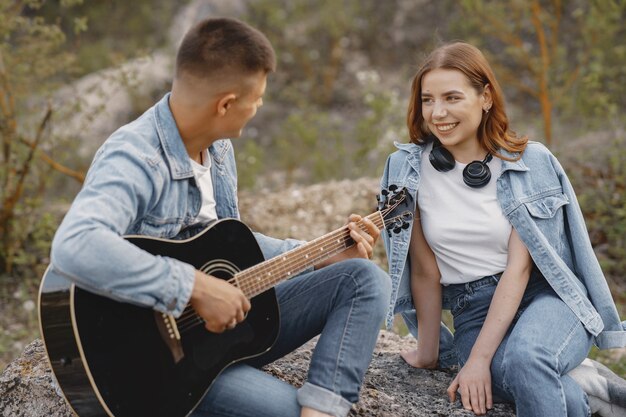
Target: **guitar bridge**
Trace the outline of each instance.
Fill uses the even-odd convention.
[[[161,337],[170,351],[173,357],[174,363],[177,363],[184,358],[184,353],[182,348],[181,337],[174,317],[164,313],[154,311],[155,321]]]

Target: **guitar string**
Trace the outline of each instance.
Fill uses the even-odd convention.
[[[296,273],[301,269],[306,269],[307,265],[313,264],[333,255],[335,251],[346,247],[346,244],[350,242],[350,231],[346,226],[322,237],[310,242],[303,247],[295,248],[290,254],[289,252],[272,262],[257,267],[253,267],[239,273],[235,277],[240,287],[250,298],[267,289],[267,285],[272,283],[279,279],[281,275],[285,274],[289,276]],[[302,260],[302,255],[307,255],[309,254],[313,256]],[[357,224],[364,230],[364,223],[361,221]]]
[[[250,293],[261,288],[256,282],[247,283],[250,278],[245,275],[258,275],[261,271],[275,274],[282,269],[273,266],[276,262],[271,262],[271,260],[266,263],[265,268],[260,268],[254,266],[247,270],[242,271],[234,277],[229,280],[230,283],[238,287],[251,298]],[[339,239],[345,239],[349,234],[347,227],[344,227],[319,238],[307,244],[305,249],[300,247],[291,253],[284,254],[284,256],[273,261],[281,262],[285,256],[293,257],[293,256],[299,254],[296,252],[314,252],[320,247],[320,243],[324,243],[328,241],[336,241],[335,234],[336,236],[338,231],[343,231],[344,236],[339,236]],[[179,322],[186,317],[184,312],[178,320]],[[294,269],[292,265],[290,269]],[[313,257],[314,261],[317,258]],[[187,313],[192,315],[192,312]],[[287,262],[290,264],[293,262]],[[325,246],[328,247],[327,243]],[[315,242],[318,244],[313,244]]]
[[[307,252],[311,251],[315,252],[316,247],[327,251],[322,255],[314,256],[303,263],[290,261],[285,262],[283,257],[276,259],[285,263],[285,266],[272,265],[278,262],[272,262],[257,270],[245,270],[245,274],[240,273],[228,281],[234,284],[238,283],[240,288],[249,299],[265,291],[270,284],[275,280],[280,281],[284,274],[291,275],[291,270],[296,272],[299,264],[306,266],[312,263],[317,263],[319,260],[333,255],[338,249],[345,248],[350,239],[349,230],[345,230],[337,240],[335,237],[325,239],[313,245],[307,245]],[[190,312],[190,320],[185,319],[181,320],[182,316],[177,320],[179,332],[183,332],[203,322],[200,317]],[[251,282],[253,277],[263,273],[268,275],[256,282]],[[295,256],[297,252],[289,254],[289,256]],[[334,242],[331,244],[324,244],[329,242]],[[236,277],[240,278],[238,281]]]
[[[252,277],[267,274],[275,279],[276,275],[286,271],[293,271],[300,266],[297,261],[294,266],[293,260],[284,263],[284,259],[292,259],[300,252],[308,252],[314,254],[319,249],[326,249],[327,253],[321,254],[321,256],[313,256],[302,264],[305,265],[318,261],[326,256],[332,256],[337,249],[345,248],[350,239],[349,230],[346,226],[319,238],[308,243],[305,248],[299,247],[289,253],[283,254],[283,257],[268,261],[263,267],[254,266],[237,274],[232,278],[228,282],[239,287],[245,293],[248,298],[252,298],[253,296],[266,290],[268,279],[266,278],[252,280]],[[179,325],[183,326],[189,322],[185,320],[190,316],[194,316],[195,311],[191,310],[182,314],[177,321]],[[374,220],[375,225],[380,228],[380,216],[375,213],[370,216],[377,216]],[[365,225],[363,222],[359,222],[359,226]],[[281,268],[278,264],[282,264],[286,265]],[[193,322],[197,317],[191,317]],[[333,245],[329,245],[328,242],[333,242]]]
[[[227,282],[240,287],[249,298],[251,298],[269,289],[268,284],[273,284],[273,281],[281,281],[282,277],[278,273],[286,273],[290,275],[289,271],[297,271],[293,274],[300,272],[296,268],[306,269],[306,265],[313,264],[334,255],[339,249],[343,250],[351,245],[346,244],[351,240],[349,228],[345,227],[339,229],[308,243],[305,248],[300,247],[285,255],[292,257],[299,252],[311,252],[315,253],[316,249],[325,249],[324,253],[307,260],[306,262],[292,261],[285,262],[283,257],[277,259],[261,268],[252,267],[238,274]],[[189,305],[183,315],[176,320],[179,325],[179,331],[184,331],[199,324],[205,323]],[[386,220],[382,217],[386,212],[382,211],[373,214],[367,217],[373,217],[374,224],[380,229],[386,224],[390,224],[400,216]],[[245,275],[253,276],[258,274],[261,270],[265,270],[272,278],[250,283],[250,278]],[[364,222],[358,222],[359,226],[363,229]],[[281,262],[288,266],[283,267],[277,266]],[[331,246],[327,242],[332,242]],[[239,280],[236,278],[244,278]]]
[[[298,268],[306,269],[307,265],[313,264],[334,255],[336,251],[343,250],[351,246],[346,244],[352,239],[348,227],[344,227],[312,241],[304,247],[295,248],[291,253],[287,252],[283,257],[271,260],[262,267],[254,266],[237,274],[227,282],[239,287],[249,298],[253,297],[267,290],[269,285],[282,280],[284,276],[277,277],[276,273],[285,273],[289,275],[299,273]],[[188,305],[177,321],[180,332],[204,323],[204,320]],[[385,215],[394,208],[390,208],[372,214],[368,216],[379,229],[394,222],[399,216],[389,219],[383,219]],[[298,252],[315,252],[316,249],[322,249],[321,254],[305,261],[292,260],[284,263],[286,256],[294,257]],[[270,274],[272,279],[265,278],[252,283],[250,277],[256,275],[262,270]],[[360,221],[358,225],[363,230],[364,223]],[[280,267],[281,262],[288,266]]]
[[[337,249],[346,249],[346,243],[351,239],[349,236],[349,231],[346,230],[342,237],[344,239],[340,242],[337,242],[337,238],[332,240],[336,243],[330,246],[326,245],[328,251],[323,255],[313,257],[313,260],[303,264],[305,265],[317,262],[322,259],[332,256]],[[193,309],[187,313],[190,315],[181,321],[181,318],[177,319],[179,332],[183,332],[204,323],[203,319],[197,315]],[[262,286],[255,292],[261,293],[267,290],[266,286]],[[274,281],[265,279],[264,282],[266,285]],[[250,298],[251,298],[258,294],[251,293]],[[289,270],[289,268],[283,268],[283,272]],[[251,288],[247,289],[249,293]],[[275,273],[272,277],[276,277]],[[333,250],[328,250],[329,247]],[[278,279],[279,281],[283,279]],[[329,239],[324,240],[328,241]],[[293,271],[293,264],[292,269]]]
[[[332,232],[316,242],[311,240],[306,246],[306,250],[296,250],[291,253],[286,253],[282,257],[272,260],[260,268],[252,267],[239,273],[228,281],[232,284],[238,286],[249,299],[260,293],[264,292],[272,281],[283,276],[283,273],[290,275],[289,271],[297,271],[297,268],[300,264],[305,266],[309,264],[318,262],[325,256],[332,256],[338,249],[346,247],[346,243],[350,240],[349,231],[347,228]],[[188,312],[186,316],[181,315],[177,321],[179,331],[184,331],[200,323],[201,318],[193,310]],[[314,255],[303,263],[290,260],[300,252],[310,252],[315,253],[317,249],[325,249],[326,253],[316,256]],[[252,281],[253,277],[263,275],[263,278],[255,279],[256,282]],[[337,231],[341,233],[337,239],[334,235],[338,235]],[[284,259],[291,259],[285,263]],[[285,266],[280,266],[281,262]]]
[[[301,247],[297,248],[291,253],[286,253],[293,257],[298,251],[309,252],[312,248],[326,248],[325,252],[303,263],[295,262],[295,266],[303,266],[305,270],[307,265],[318,262],[333,255],[339,249],[343,250],[351,245],[346,245],[351,239],[349,235],[349,229],[344,227],[310,242],[306,246],[306,250]],[[244,285],[242,291],[249,293],[251,298],[265,291],[269,288],[266,284],[272,284],[274,280],[280,281],[283,278],[276,279],[276,272],[288,272],[290,268],[284,267],[282,268],[274,266],[273,263],[280,264],[283,258],[279,258],[271,264],[269,269],[274,271],[272,280],[264,279],[260,283],[246,284],[245,277],[243,281]],[[176,320],[179,325],[179,331],[184,331],[203,323],[205,321],[188,305],[185,312]],[[390,224],[402,216],[397,216],[391,219],[384,220],[385,211],[374,213],[367,217],[374,217],[373,222],[380,229],[384,226]],[[259,271],[254,271],[255,267],[242,271],[248,275],[256,275]],[[237,276],[227,281],[234,285],[237,285]],[[294,260],[286,263],[291,265],[291,271],[294,271]],[[267,264],[262,268],[255,268],[268,270]],[[360,228],[364,224],[359,221]],[[329,246],[327,242],[334,242]],[[256,294],[249,292],[255,290]],[[241,273],[238,273],[239,277],[241,278]],[[339,234],[339,239],[335,238]],[[311,245],[314,241],[315,245]]]

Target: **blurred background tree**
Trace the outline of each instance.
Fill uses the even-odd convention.
[[[33,15],[43,4],[43,0],[3,1],[0,4],[0,130],[2,149],[0,156],[0,271],[11,272],[15,261],[29,236],[41,225],[32,221],[33,210],[41,204],[40,195],[45,186],[47,176],[50,169],[57,169],[82,181],[82,174],[64,166],[48,156],[40,147],[48,137],[48,128],[56,108],[51,100],[41,99],[33,103],[33,97],[47,97],[65,77],[72,74],[78,67],[73,54],[64,49],[65,34],[57,24],[48,22],[41,17]],[[77,34],[86,29],[83,19],[75,18],[73,29]],[[59,3],[59,8],[64,9],[80,3],[80,0],[66,0]],[[47,164],[37,164],[39,158]]]
[[[624,20],[626,12],[626,4],[620,0],[587,1],[569,0],[531,1],[463,0],[461,4],[466,14],[458,29],[471,42],[487,51],[490,61],[494,63],[501,83],[515,89],[520,95],[528,95],[539,107],[543,123],[543,136],[547,145],[552,145],[553,119],[555,112],[564,118],[574,118],[583,113],[594,118],[618,117],[618,109],[626,104],[623,94],[615,94],[614,83],[626,80],[626,67],[611,65],[617,62],[624,62],[626,45],[616,40],[626,38]]]

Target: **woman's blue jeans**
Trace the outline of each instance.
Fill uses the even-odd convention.
[[[280,284],[276,288],[281,317],[279,336],[273,347],[266,353],[246,363],[239,363],[229,367],[218,377],[192,416],[249,416],[260,417],[299,416],[301,407],[306,406],[338,417],[347,415],[353,403],[357,402],[360,388],[365,372],[368,368],[390,297],[390,277],[372,262],[361,259],[351,259],[331,265],[319,270],[303,274]],[[258,368],[291,352],[318,334],[320,335],[311,359],[307,380],[299,389],[264,372]]]
[[[554,417],[588,417],[590,413],[586,393],[566,374],[585,359],[591,347],[592,338],[580,321],[567,306],[555,293],[539,272],[533,271],[519,309],[512,324],[496,352],[491,364],[492,392],[496,398],[515,404],[517,417],[549,416]],[[465,364],[486,318],[499,278],[498,274],[466,284],[450,285],[443,288],[443,305],[451,310],[454,320],[454,346],[457,352],[460,366]]]

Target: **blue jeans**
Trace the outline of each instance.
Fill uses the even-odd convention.
[[[515,318],[494,356],[491,363],[492,389],[495,398],[515,404],[517,417],[551,416],[588,417],[590,412],[586,395],[582,389],[567,373],[583,361],[591,348],[592,338],[575,314],[555,293],[540,273],[533,271]],[[450,309],[454,319],[454,345],[457,350],[460,367],[465,364],[484,322],[499,279],[497,274],[467,284],[449,285],[443,290],[443,305]]]
[[[319,270],[303,274],[280,284],[276,288],[281,317],[279,337],[273,347],[266,353],[245,363],[240,363],[230,366],[218,377],[192,416],[251,416],[258,417],[299,416],[301,407],[309,407],[339,417],[347,415],[353,403],[357,402],[361,384],[371,358],[390,297],[390,280],[387,274],[371,262],[361,259],[351,259],[331,265]],[[320,335],[313,353],[306,382],[298,389],[262,371],[260,367],[286,355],[317,335]]]

